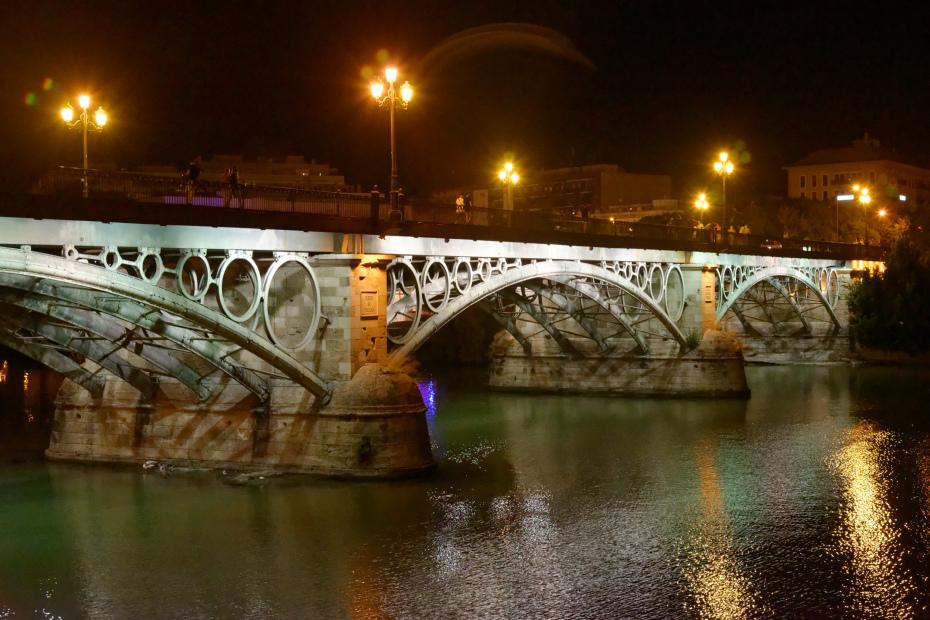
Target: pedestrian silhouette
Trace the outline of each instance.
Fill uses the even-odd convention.
[[[227,168],[225,178],[225,195],[224,206],[228,208],[230,206],[232,198],[234,197],[238,199],[239,208],[243,208],[244,206],[242,198],[241,186],[239,183],[239,179],[237,167]]]
[[[193,204],[193,199],[196,187],[199,181],[199,178],[202,171],[202,159],[199,155],[189,162],[187,169],[185,172],[187,205]]]
[[[463,194],[459,194],[455,200],[455,223],[464,223],[465,219],[465,200]]]
[[[464,195],[464,204],[465,222],[470,224],[473,205],[473,200],[470,192]]]

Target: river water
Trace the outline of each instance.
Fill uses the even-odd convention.
[[[349,483],[287,478],[250,486],[229,486],[214,474],[144,473],[139,469],[50,464],[19,455],[0,464],[0,618],[476,618],[557,618],[930,617],[930,372],[912,369],[825,367],[749,367],[749,401],[685,401],[501,394],[436,378],[422,382],[439,469],[429,479],[381,483]],[[6,437],[47,424],[46,411],[23,413],[30,400],[4,395]]]

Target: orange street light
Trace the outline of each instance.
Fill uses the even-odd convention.
[[[722,151],[718,154],[718,158],[713,164],[713,170],[721,177],[722,189],[722,203],[724,211],[724,217],[723,228],[728,227],[728,215],[726,201],[726,179],[735,171],[734,163],[730,160],[729,155],[726,151]]]
[[[514,167],[513,161],[507,161],[498,172],[498,178],[504,186],[504,210],[513,210],[513,197],[512,188],[520,181],[520,176]]]
[[[868,222],[868,206],[872,201],[869,188],[855,183],[853,187],[854,191],[857,192],[857,200],[863,205],[864,211],[864,230],[865,244],[869,245]]]
[[[710,208],[710,204],[707,199],[706,194],[702,192],[703,193],[699,193],[694,202],[694,207],[698,210],[699,216],[699,220],[703,225],[703,216],[704,212]]]
[[[60,116],[64,123],[71,128],[80,126],[83,134],[82,187],[82,194],[84,198],[88,198],[88,131],[101,131],[108,122],[108,116],[102,107],[98,107],[92,121],[89,117],[88,110],[91,104],[90,95],[82,94],[77,98],[81,112],[75,120],[75,111],[70,102],[60,110]]]
[[[395,110],[398,106],[403,109],[407,108],[414,95],[413,86],[406,80],[400,88],[399,97],[395,84],[398,78],[398,67],[390,66],[383,70],[387,86],[379,79],[370,82],[370,94],[380,107],[388,107],[390,115],[390,144],[391,166],[390,194],[391,198],[391,217],[400,219],[401,215],[398,198],[399,186],[399,179],[397,165],[395,130]]]

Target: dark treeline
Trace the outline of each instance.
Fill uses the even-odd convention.
[[[884,273],[869,273],[853,286],[849,296],[852,336],[864,345],[882,349],[901,351],[914,354],[930,352],[930,241],[927,237],[927,221],[912,223],[909,232],[896,241],[888,257]]]

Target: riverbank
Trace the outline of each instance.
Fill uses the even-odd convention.
[[[856,346],[851,350],[852,359],[856,361],[877,365],[920,366],[930,367],[930,353],[918,354],[911,354],[901,351],[893,351],[861,346]]]

